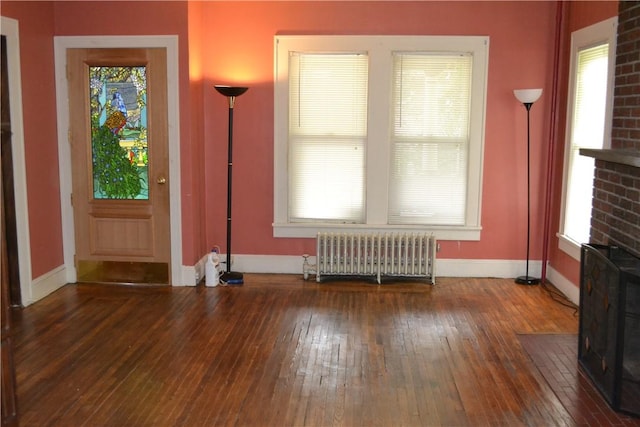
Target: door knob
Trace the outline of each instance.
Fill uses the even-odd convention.
[[[157,179],[157,183],[162,185],[166,183],[166,178],[164,177],[160,177]]]

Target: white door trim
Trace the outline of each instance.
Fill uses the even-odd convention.
[[[70,48],[167,48],[167,61],[169,160],[170,219],[171,265],[171,282],[173,286],[188,285],[195,285],[195,283],[185,283],[182,264],[181,178],[180,169],[180,141],[178,59],[178,36],[167,35],[165,36],[55,36],[54,40],[58,133],[60,177],[60,189],[64,254],[64,260],[68,282],[75,282],[77,278],[74,260],[75,248],[73,209],[71,205],[71,196],[72,186],[70,145],[68,139],[69,120],[68,89],[66,74],[66,50]]]
[[[12,148],[15,203],[20,285],[22,305],[27,306],[33,302],[32,279],[32,270],[30,248],[29,223],[26,172],[26,159],[24,143],[24,134],[20,56],[19,27],[18,21],[10,18],[1,17],[0,24],[1,34],[6,36],[7,46],[7,53],[8,77],[10,90],[9,97],[12,137],[11,136]]]

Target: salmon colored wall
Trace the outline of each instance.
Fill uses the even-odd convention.
[[[248,84],[252,88],[237,100],[235,111],[233,203],[233,234],[234,252],[241,254],[288,254],[315,253],[313,239],[276,239],[272,237],[273,205],[273,36],[279,34],[490,35],[490,49],[484,168],[482,220],[483,230],[480,242],[442,242],[441,258],[476,259],[524,259],[526,254],[526,109],[512,96],[514,88],[543,87],[546,91],[531,111],[532,153],[532,231],[531,259],[541,259],[543,216],[548,130],[552,75],[555,15],[555,2],[373,2],[206,2],[202,4],[203,44],[209,50],[203,55],[206,162],[206,181],[209,186],[207,205],[207,243],[223,245],[225,239],[226,125],[227,115],[226,100],[211,88],[216,83]]]
[[[54,32],[53,15],[53,4],[49,2],[4,2],[2,4],[2,15],[18,21],[19,29],[25,158],[26,168],[28,215],[32,270],[32,277],[36,278],[64,264],[62,239],[57,135],[53,39]]]
[[[192,154],[191,171],[182,171],[183,179],[183,193],[186,188],[190,189],[192,195],[190,204],[186,209],[193,212],[190,216],[192,220],[191,232],[193,233],[194,251],[191,263],[186,262],[187,265],[192,265],[197,262],[198,258],[211,249],[206,243],[205,205],[208,192],[204,179],[205,155],[204,136],[203,99],[204,95],[202,62],[203,52],[203,41],[200,36],[204,23],[201,18],[203,2],[188,2],[189,36],[189,84],[190,90],[189,94],[192,114],[190,118],[190,142]],[[185,182],[185,176],[189,173],[189,183]],[[183,225],[188,223],[184,220]]]
[[[33,271],[34,278],[57,267],[63,263],[59,196],[52,36],[57,35],[123,35],[178,34],[179,49],[183,240],[183,264],[192,265],[214,243],[224,248],[226,224],[226,183],[227,101],[213,90],[214,83],[246,83],[252,88],[237,101],[235,113],[233,229],[234,254],[298,254],[315,251],[313,239],[273,239],[273,36],[279,34],[490,35],[490,49],[483,185],[482,238],[479,242],[442,242],[441,258],[476,259],[524,259],[526,246],[526,112],[513,96],[513,88],[542,87],[546,91],[531,110],[532,162],[532,259],[541,259],[547,157],[550,120],[556,2],[359,2],[259,2],[7,2],[2,3],[2,15],[20,20],[25,138]],[[570,28],[574,30],[617,14],[617,2],[570,2]],[[573,282],[577,273],[576,263],[557,251],[557,238],[550,239],[550,264]],[[555,152],[551,230],[557,230],[561,184],[562,153]],[[558,128],[564,130],[564,116]]]
[[[179,35],[179,72],[181,157],[183,249],[183,264],[193,265],[199,257],[203,246],[199,239],[202,234],[195,225],[201,223],[199,216],[202,212],[198,205],[202,188],[193,184],[201,178],[193,175],[202,169],[195,166],[201,157],[201,153],[196,151],[198,144],[192,144],[190,132],[192,128],[192,120],[201,121],[200,111],[191,112],[190,94],[192,89],[189,84],[189,56],[188,3],[183,1],[139,2],[108,2],[90,1],[72,2],[55,2],[55,34],[59,36],[92,35]]]
[[[566,126],[566,101],[568,94],[568,89],[570,54],[570,36],[572,32],[618,15],[618,1],[574,1],[569,3],[566,19],[565,50],[566,54],[563,59],[562,70],[559,77],[561,106],[558,112],[558,133],[556,139],[556,148],[554,158],[554,179],[552,195],[553,206],[549,234],[549,265],[561,274],[576,286],[579,286],[580,274],[580,262],[571,257],[558,248],[558,239],[556,235],[560,227],[560,219],[563,177],[565,136]]]

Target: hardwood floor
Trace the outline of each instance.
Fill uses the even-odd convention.
[[[21,426],[334,426],[577,425],[523,349],[517,334],[577,334],[577,319],[573,309],[555,303],[540,286],[520,286],[507,279],[466,279],[440,278],[436,286],[413,283],[375,285],[356,282],[332,282],[320,284],[291,275],[246,275],[243,287],[125,287],[109,285],[69,285],[14,315],[14,338],[18,400]]]
[[[520,341],[540,372],[577,425],[590,426],[640,426],[640,419],[631,417],[621,412],[614,412],[596,388],[585,371],[578,368],[577,352],[578,338],[575,334],[531,334],[527,335],[519,335]]]

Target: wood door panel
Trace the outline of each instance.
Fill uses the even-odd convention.
[[[84,56],[85,61],[91,65],[104,66],[111,66],[115,64],[122,66],[129,66],[144,65],[148,63],[149,51],[153,49],[137,48],[103,48],[99,49],[81,49],[85,51]]]
[[[91,255],[99,257],[104,255],[113,256],[118,256],[124,252],[139,257],[153,257],[154,253],[154,244],[153,219],[149,217],[143,218],[124,218],[98,217],[90,215],[91,245]]]

